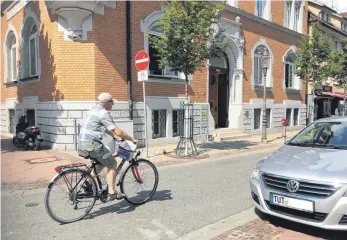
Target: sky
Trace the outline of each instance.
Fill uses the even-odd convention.
[[[347,0],[319,0],[328,6],[331,7],[332,5],[335,7],[333,8],[337,10],[337,12],[347,12]]]

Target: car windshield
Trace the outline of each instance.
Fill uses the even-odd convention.
[[[311,124],[306,128],[294,137],[288,144],[289,145],[303,146],[328,148],[343,149],[347,150],[347,122],[318,122]]]

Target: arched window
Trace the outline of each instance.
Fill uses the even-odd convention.
[[[38,27],[36,23],[33,18],[29,18],[25,23],[22,33],[23,44],[22,53],[22,58],[21,62],[22,64],[23,78],[26,78],[38,76]]]
[[[6,54],[6,66],[7,78],[7,82],[14,81],[18,80],[17,79],[17,44],[16,37],[13,31],[10,31],[7,36],[6,41],[6,50],[5,48]]]
[[[264,82],[264,77],[262,69],[261,56],[262,54],[266,49],[269,54],[270,59],[269,62],[269,68],[267,69],[266,80],[266,86],[269,87],[272,85],[271,81],[272,65],[271,52],[269,48],[267,46],[263,45],[258,45],[260,46],[257,46],[253,53],[253,81],[255,86],[263,86],[265,81]]]
[[[149,38],[149,47],[148,45],[150,59],[151,59],[149,67],[149,73],[150,75],[163,76],[171,76],[177,77],[179,72],[175,72],[170,69],[170,67],[166,66],[165,68],[161,69],[159,63],[160,57],[156,54],[158,54],[158,52],[153,45]],[[148,34],[151,35],[155,36],[160,37],[163,35],[160,30],[160,26],[157,20],[156,22],[152,23],[148,29]]]
[[[289,50],[284,57],[284,74],[285,88],[288,89],[300,90],[300,78],[296,75],[295,74],[295,62],[297,57],[295,53],[291,50]]]

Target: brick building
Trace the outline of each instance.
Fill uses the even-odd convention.
[[[149,69],[149,81],[146,86],[148,121],[148,135],[150,139],[171,140],[178,135],[181,112],[180,104],[184,99],[184,74],[170,71],[170,68],[160,69],[153,55],[154,50],[149,45],[148,34],[161,35],[156,29],[156,21],[163,16],[163,2],[136,1],[132,2],[116,1],[64,1],[35,2],[24,0],[15,2],[2,2],[1,37],[3,53],[1,57],[1,128],[2,134],[11,133],[19,116],[26,114],[32,124],[40,125],[44,139],[52,143],[54,148],[73,148],[75,141],[75,125],[80,123],[88,110],[95,105],[95,99],[100,92],[106,91],[112,94],[118,101],[111,113],[119,125],[140,139],[144,139],[144,120],[142,84],[137,82],[137,75],[134,65],[134,56],[139,50],[146,49],[152,57]],[[225,8],[219,25],[226,29],[227,37],[231,47],[225,51],[225,58],[208,60],[204,68],[190,76],[189,94],[194,106],[194,132],[196,140],[205,141],[209,135],[213,135],[216,128],[234,128],[246,132],[255,132],[261,129],[261,112],[264,80],[261,76],[260,61],[256,48],[267,48],[271,56],[271,61],[266,80],[268,126],[270,131],[281,130],[281,118],[288,118],[290,126],[295,127],[305,125],[306,111],[305,98],[306,84],[293,74],[293,61],[296,56],[300,39],[307,31],[307,2],[299,0],[283,1],[244,1],[230,0],[225,2]]]

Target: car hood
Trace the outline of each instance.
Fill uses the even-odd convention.
[[[262,172],[299,179],[336,183],[347,183],[347,150],[331,149],[304,147],[285,145],[267,157],[257,168]]]

